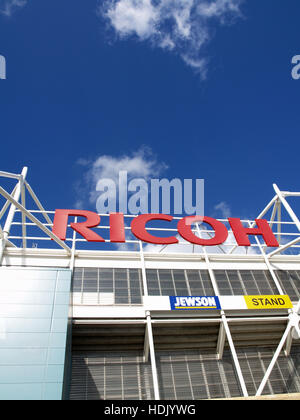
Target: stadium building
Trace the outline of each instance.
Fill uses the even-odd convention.
[[[124,400],[195,400],[300,393],[299,303],[300,295],[300,222],[290,204],[290,197],[299,197],[300,193],[282,191],[274,184],[275,195],[255,220],[241,220],[245,228],[254,229],[258,220],[266,220],[278,243],[277,247],[267,246],[262,235],[248,233],[251,246],[238,246],[232,227],[227,220],[220,220],[230,233],[225,243],[213,246],[197,245],[180,238],[175,245],[157,245],[145,243],[132,234],[130,227],[135,216],[125,215],[125,244],[110,243],[109,215],[101,215],[101,224],[93,229],[104,237],[103,243],[88,242],[70,224],[79,220],[69,217],[65,241],[53,232],[55,210],[46,211],[27,180],[27,167],[20,174],[0,172],[0,196],[2,200],[0,218],[0,399],[69,400]],[[176,226],[163,223],[148,226],[146,230],[157,237],[178,236]],[[205,223],[194,223],[190,230],[196,237],[210,240],[216,233]]]

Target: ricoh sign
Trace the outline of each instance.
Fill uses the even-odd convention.
[[[178,233],[183,239],[192,244],[204,246],[214,246],[223,244],[227,239],[229,234],[228,230],[224,223],[210,217],[197,215],[184,217],[178,221],[177,228]],[[53,233],[62,240],[66,240],[67,227],[69,226],[89,242],[105,242],[105,240],[97,233],[92,229],[100,225],[101,221],[101,217],[95,212],[82,210],[58,209],[55,213],[53,224]],[[261,236],[268,247],[279,247],[277,240],[272,231],[267,221],[263,219],[256,219],[256,227],[245,227],[239,218],[228,218],[229,224],[238,246],[251,246],[249,236]],[[147,224],[153,221],[160,221],[166,223],[174,221],[173,216],[165,214],[141,214],[132,219],[131,226],[131,231],[136,238],[146,243],[164,245],[177,244],[179,241],[178,236],[171,235],[167,237],[163,237],[155,236],[147,231]],[[125,243],[125,225],[123,213],[110,213],[109,218],[110,223],[109,228],[110,236],[109,241],[112,243]],[[192,226],[196,223],[202,223],[209,227],[214,231],[214,235],[210,239],[197,237],[193,231]],[[69,217],[84,218],[79,222],[69,222]]]

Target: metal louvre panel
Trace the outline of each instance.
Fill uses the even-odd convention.
[[[97,400],[102,399],[107,400],[111,400],[115,399],[120,400],[130,399],[135,400],[142,400],[153,399],[151,368],[149,363],[144,363],[142,353],[138,352],[106,353],[100,352],[94,353],[89,352],[85,353],[73,353],[72,362],[72,376],[70,396],[70,400]]]
[[[76,292],[82,292],[83,273],[83,269],[81,268],[76,268],[78,269],[74,269],[73,276],[73,283],[72,285],[73,293]]]
[[[187,350],[179,352],[156,352],[156,357],[161,398],[169,400],[178,399],[206,399],[238,397],[242,395],[237,379],[231,355],[229,350],[225,350],[222,361],[217,359],[215,354],[198,350],[191,351]],[[300,346],[294,346],[289,357],[281,355],[276,364],[264,390],[264,394],[296,393],[300,391]],[[238,350],[238,357],[249,395],[255,395],[275,351],[274,347],[268,348],[253,347]]]
[[[224,354],[223,360],[218,361],[215,354],[198,350],[188,351],[157,352],[156,355],[158,375],[160,388],[161,398],[166,400],[181,399],[195,400],[240,396],[240,392],[234,369],[230,354]]]
[[[199,324],[188,325],[183,323],[175,324],[170,321],[170,323],[164,324],[164,326],[153,324],[153,331],[155,350],[161,350],[190,349],[199,349],[216,348],[219,331],[219,323]]]
[[[241,396],[240,390],[230,352],[226,349],[222,360],[217,360],[216,355],[212,352],[197,350],[187,350],[183,351],[156,351],[156,360],[161,398],[167,400],[228,398]],[[71,400],[112,399],[153,399],[151,368],[149,363],[143,363],[142,352],[107,353],[101,352],[94,353],[88,352],[73,352],[72,367]],[[300,345],[292,347],[290,356],[281,355],[278,360],[264,390],[263,394],[276,394],[300,392]],[[275,351],[275,347],[269,348],[254,347],[238,349],[238,357],[249,395],[255,395],[261,381]]]
[[[236,348],[240,347],[249,346],[276,346],[278,345],[287,325],[287,321],[277,321],[274,317],[274,320],[266,322],[246,322],[242,324],[240,323],[234,324],[234,322],[230,322],[230,329],[233,341]]]
[[[292,271],[276,270],[275,273],[284,292],[289,295],[292,301],[298,301],[300,298],[300,272],[298,271]]]
[[[129,350],[139,351],[143,350],[144,345],[145,329],[145,325],[110,325],[106,324],[102,325],[99,322],[99,325],[74,325],[72,333],[72,347],[73,351],[104,351],[109,350],[113,351],[124,350],[124,351]]]
[[[291,354],[287,357],[283,354],[280,355],[276,363],[268,381],[264,389],[263,394],[280,394],[300,392],[300,346],[298,345],[292,347]],[[266,348],[258,347],[254,347],[252,348],[237,349],[240,364],[248,391],[250,395],[255,395],[259,386],[275,352],[275,347]]]

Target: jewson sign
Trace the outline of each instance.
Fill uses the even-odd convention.
[[[229,311],[244,311],[253,310],[261,312],[261,311],[268,310],[285,311],[293,308],[293,305],[288,295],[268,295],[224,296],[218,295],[220,296],[144,296],[143,301],[145,309],[151,311],[209,311],[207,310],[216,311],[220,310]]]
[[[169,296],[171,309],[172,310],[220,310],[221,308],[219,298],[216,296],[189,296],[183,297]]]

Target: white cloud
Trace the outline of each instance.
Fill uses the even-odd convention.
[[[120,172],[125,171],[127,172],[128,181],[134,178],[141,178],[148,182],[151,178],[159,176],[163,171],[167,169],[167,165],[163,162],[159,162],[152,152],[149,148],[142,148],[137,151],[130,154],[118,156],[102,155],[93,160],[89,160],[85,158],[81,158],[77,160],[77,164],[84,166],[85,170],[81,181],[75,185],[75,188],[77,196],[76,204],[78,208],[82,207],[87,198],[90,203],[95,203],[99,194],[96,190],[96,186],[99,180],[104,179],[109,179],[113,181],[118,185],[119,177]]]
[[[4,15],[8,17],[9,17],[18,9],[25,6],[27,4],[27,0],[0,0],[0,14]]]
[[[214,206],[214,210],[220,213],[222,218],[222,219],[226,219],[230,217],[231,217],[231,211],[230,206],[225,202],[223,201]]]
[[[116,30],[120,35],[122,37],[135,33],[142,39],[148,38],[154,34],[156,24],[159,18],[156,8],[152,5],[151,0],[122,0],[107,8],[107,16]]]
[[[211,39],[210,30],[211,22],[216,21],[223,25],[228,19],[240,16],[240,5],[243,0],[128,0],[106,0],[99,9],[99,13],[103,16],[121,39],[135,37],[141,41],[148,41],[153,45],[160,48],[170,50],[179,55],[184,61],[204,78],[206,77],[208,60],[202,56],[202,47]]]

